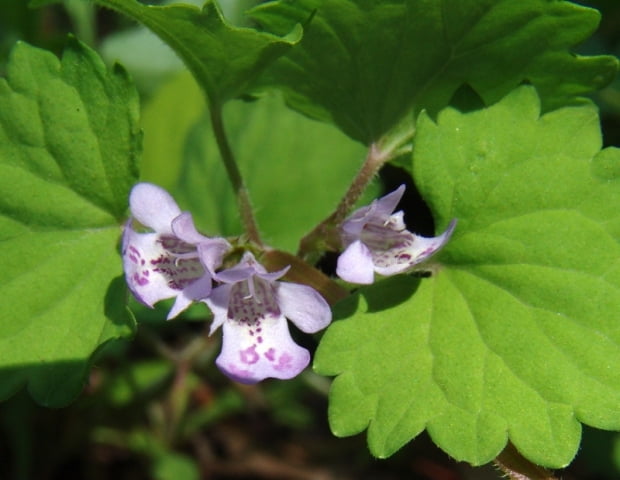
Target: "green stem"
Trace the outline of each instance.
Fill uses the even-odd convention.
[[[230,147],[224,127],[221,107],[216,105],[210,105],[210,111],[211,123],[222,160],[236,195],[241,217],[242,224],[250,241],[255,243],[260,246],[262,243],[256,221],[253,212],[248,191],[243,181],[242,176]]]
[[[72,22],[77,34],[77,37],[82,41],[92,47],[95,45],[96,39],[95,8],[92,4],[78,0],[64,0],[64,6]]]

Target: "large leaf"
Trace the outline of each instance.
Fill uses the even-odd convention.
[[[569,49],[589,36],[598,24],[599,12],[563,1],[531,0],[517,2],[510,0],[455,0],[451,1],[385,0],[281,0],[264,3],[251,14],[272,32],[284,33],[296,22],[305,22],[314,14],[299,45],[268,70],[264,83],[278,85],[285,91],[290,104],[308,115],[333,122],[350,136],[365,143],[377,140],[411,109],[435,112],[448,104],[456,90],[466,83],[488,104],[498,100],[521,82],[532,82],[540,92],[545,110],[564,104],[576,96],[590,92],[610,82],[617,69],[617,60],[611,56],[581,57],[569,53]]]
[[[152,30],[180,56],[192,72],[207,95],[212,106],[220,106],[228,100],[241,94],[248,85],[272,62],[287,51],[301,36],[301,27],[293,27],[282,37],[260,32],[250,28],[235,27],[226,23],[215,3],[209,0],[205,4],[202,9],[190,5],[148,6],[143,5],[134,0],[94,0],[98,4],[116,10],[137,20]]]
[[[455,216],[459,221],[454,236],[440,256],[433,277],[420,280],[404,277],[391,279],[363,289],[337,310],[348,319],[335,322],[323,337],[314,366],[322,374],[337,375],[330,396],[330,421],[335,434],[349,435],[368,427],[369,448],[378,456],[388,456],[425,428],[437,444],[455,458],[477,464],[488,462],[500,452],[509,439],[525,457],[543,466],[560,467],[569,464],[579,445],[580,422],[602,429],[620,429],[620,207],[620,152],[612,147],[602,151],[597,112],[593,106],[568,107],[540,116],[539,100],[531,87],[522,87],[486,110],[465,114],[449,109],[439,114],[437,125],[424,114],[419,121],[414,153],[414,173],[419,189],[433,210],[439,231]]]
[[[95,53],[76,41],[70,41],[60,63],[53,54],[20,43],[13,49],[6,79],[0,79],[0,242],[3,253],[0,257],[0,296],[2,303],[0,314],[0,398],[5,398],[26,382],[35,400],[45,405],[60,405],[69,401],[81,390],[91,354],[107,340],[131,333],[133,325],[124,307],[125,288],[119,278],[122,272],[117,246],[120,231],[119,224],[126,211],[128,190],[137,177],[136,159],[139,152],[138,105],[137,93],[122,68],[107,71]]]

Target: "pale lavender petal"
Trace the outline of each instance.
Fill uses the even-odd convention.
[[[341,225],[341,230],[343,234],[343,240],[346,246],[359,239],[365,226],[370,223],[378,225],[383,225],[388,219],[397,206],[403,195],[405,190],[405,185],[401,185],[398,189],[374,201],[368,206],[362,207],[353,212]],[[402,213],[400,218],[402,219]]]
[[[189,244],[196,244],[209,239],[209,238],[199,233],[195,227],[192,216],[189,212],[183,212],[173,219],[171,223],[172,232],[176,237]]]
[[[212,335],[220,326],[226,322],[228,315],[228,310],[231,287],[231,285],[222,285],[213,289],[210,296],[207,298],[202,300],[210,309],[214,316],[213,320],[210,327],[209,335]]]
[[[208,238],[197,246],[200,260],[208,272],[209,271],[214,276],[216,268],[220,267],[226,253],[230,250],[231,246],[227,241],[222,238]]]
[[[371,252],[359,239],[347,247],[338,259],[336,272],[339,277],[348,282],[362,284],[372,284],[374,277],[374,267]]]
[[[251,252],[245,252],[241,260],[237,264],[232,267],[217,273],[214,277],[218,282],[228,283],[231,284],[243,281],[260,272],[264,272],[266,271],[255,259],[255,258]],[[203,245],[198,248],[204,249]]]
[[[314,333],[327,327],[331,321],[332,316],[330,307],[320,294],[313,288],[308,286],[294,283],[284,282],[279,282],[276,287],[277,301],[280,308],[281,312],[301,330],[307,333]]]
[[[395,248],[384,253],[384,257],[388,256],[394,260],[390,263],[389,261],[384,261],[382,265],[375,264],[375,271],[380,274],[386,276],[401,273],[410,269],[414,266],[423,262],[429,258],[442,248],[449,240],[456,226],[456,220],[452,220],[446,230],[440,235],[436,237],[424,237],[413,235],[413,242],[405,248]]]
[[[192,299],[185,295],[184,296],[182,292],[178,294],[172,307],[168,314],[166,319],[169,320],[173,319],[189,307],[192,303]]]
[[[257,276],[269,282],[274,282],[283,276],[291,269],[290,265],[285,267],[280,270],[273,272],[257,273]]]
[[[341,228],[343,239],[346,246],[359,238],[364,227],[368,222],[370,218],[369,213],[371,210],[371,206],[365,206],[355,211],[342,223]]]
[[[373,202],[374,209],[373,216],[374,218],[383,219],[387,219],[392,213],[396,208],[402,197],[405,191],[405,185],[403,184],[397,188],[397,189],[390,193]]]
[[[208,297],[212,291],[212,276],[208,273],[187,286],[179,293],[173,306],[169,312],[167,318],[167,320],[174,318],[190,306],[192,302],[202,300]]]
[[[216,281],[228,284],[233,284],[242,281],[246,280],[252,276],[256,274],[255,267],[242,266],[239,264],[230,268],[214,274],[214,278]],[[201,250],[203,246],[198,246],[199,250]]]
[[[258,324],[250,324],[236,320],[224,321],[223,330],[222,350],[215,362],[223,373],[232,379],[241,383],[252,384],[268,378],[289,379],[296,376],[309,364],[310,356],[308,351],[294,343],[290,336],[284,315],[266,317]]]
[[[155,232],[165,234],[172,234],[172,222],[181,212],[178,206],[170,194],[160,187],[149,183],[139,183],[133,187],[129,199],[130,208],[132,216],[138,220],[141,224],[154,230]]]
[[[427,238],[425,237],[416,237],[416,241],[413,246],[413,248],[417,248],[419,252],[416,263],[419,263],[427,259],[445,246],[451,237],[456,226],[457,220],[453,219],[443,233],[436,237]]]
[[[160,259],[168,257],[168,252],[164,249],[159,241],[159,235],[155,233],[137,233],[131,227],[127,226],[123,236],[123,265],[128,286],[136,298],[147,306],[152,307],[158,301],[176,296],[180,289],[171,288],[168,278],[156,269]]]

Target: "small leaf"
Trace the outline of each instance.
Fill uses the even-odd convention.
[[[314,365],[321,374],[337,375],[330,396],[330,422],[335,433],[348,436],[368,427],[368,442],[375,456],[389,456],[425,428],[440,447],[457,459],[480,465],[496,457],[509,439],[523,456],[535,463],[553,468],[567,466],[578,449],[582,423],[602,429],[620,429],[620,325],[617,320],[620,303],[620,150],[610,148],[602,151],[597,112],[591,105],[563,108],[540,116],[539,101],[533,88],[521,87],[489,109],[464,114],[450,108],[440,113],[436,125],[426,114],[420,117],[414,151],[414,175],[421,193],[434,213],[439,232],[455,216],[459,222],[451,241],[438,256],[437,274],[428,279],[393,278],[362,290],[340,306],[340,316],[351,317],[333,324],[323,337]]]
[[[208,97],[211,106],[218,107],[241,94],[244,90],[261,72],[264,68],[284,53],[301,38],[301,27],[294,27],[282,37],[260,32],[250,28],[235,27],[227,24],[214,1],[207,1],[201,10],[191,5],[147,6],[143,5],[134,0],[95,0],[98,4],[118,11],[142,23],[154,32],[178,54],[192,72]]]
[[[137,127],[138,97],[125,72],[118,67],[109,72],[94,52],[75,40],[71,40],[60,61],[52,54],[21,43],[14,48],[8,66],[7,79],[0,79],[0,241],[3,253],[0,257],[2,310],[0,316],[0,398],[6,398],[25,382],[36,401],[45,405],[67,404],[80,390],[87,372],[89,357],[103,342],[132,333],[133,323],[124,306],[126,290],[120,276],[122,272],[117,246],[120,232],[119,223],[125,215],[128,191],[137,176],[136,164],[141,136]]]
[[[529,82],[536,86],[542,97],[544,109],[549,110],[606,85],[615,77],[618,61],[612,56],[578,57],[568,50],[587,38],[597,26],[599,19],[597,11],[566,2],[494,0],[455,0],[448,2],[424,2],[409,0],[301,0],[294,2],[281,0],[261,4],[250,14],[269,30],[278,33],[286,32],[293,24],[310,20],[301,43],[266,72],[263,83],[280,87],[286,92],[287,100],[293,107],[310,116],[335,123],[349,136],[366,144],[377,140],[412,109],[434,113],[448,104],[459,87],[467,84],[489,105],[499,99],[520,83]]]

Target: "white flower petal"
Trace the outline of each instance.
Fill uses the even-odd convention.
[[[156,233],[136,233],[128,222],[123,235],[123,247],[122,258],[127,283],[134,296],[141,302],[150,307],[161,300],[177,296],[203,276],[205,271],[197,257],[191,258],[179,258],[166,246],[175,245],[180,242],[173,237],[163,237]],[[204,285],[199,288],[204,290]]]
[[[171,226],[173,219],[180,215],[181,212],[178,206],[170,194],[160,187],[149,183],[139,183],[133,187],[129,199],[130,208],[132,216],[138,220],[141,224],[147,227],[152,228],[155,232],[163,234],[172,234],[172,228]]]
[[[327,327],[331,321],[332,316],[330,307],[320,294],[313,288],[308,286],[294,283],[284,282],[278,282],[276,289],[277,302],[283,315],[297,326],[302,331],[308,333],[314,333]]]
[[[299,374],[309,364],[310,356],[308,351],[294,343],[290,336],[286,320],[283,315],[278,316],[267,316],[258,323],[252,324],[232,319],[224,323],[223,330],[222,350],[215,363],[225,375],[241,383],[252,384],[268,378],[290,379]]]
[[[423,237],[412,234],[413,240],[407,247],[397,247],[382,253],[383,260],[380,265],[375,261],[375,271],[380,274],[386,276],[404,272],[421,263],[428,259],[440,250],[447,243],[451,236],[456,225],[456,220],[452,220],[447,229],[440,235],[436,237]]]
[[[339,277],[348,282],[362,284],[372,284],[374,277],[374,267],[372,257],[370,251],[362,242],[358,240],[349,245],[342,254],[338,257],[336,273]]]
[[[153,262],[157,262],[162,258],[166,258],[168,254],[159,241],[159,235],[155,233],[137,234],[130,226],[126,226],[123,238],[123,264],[127,283],[129,288],[137,299],[144,304],[151,307],[158,301],[176,296],[180,290],[169,287],[167,278],[159,272],[154,270]]]

